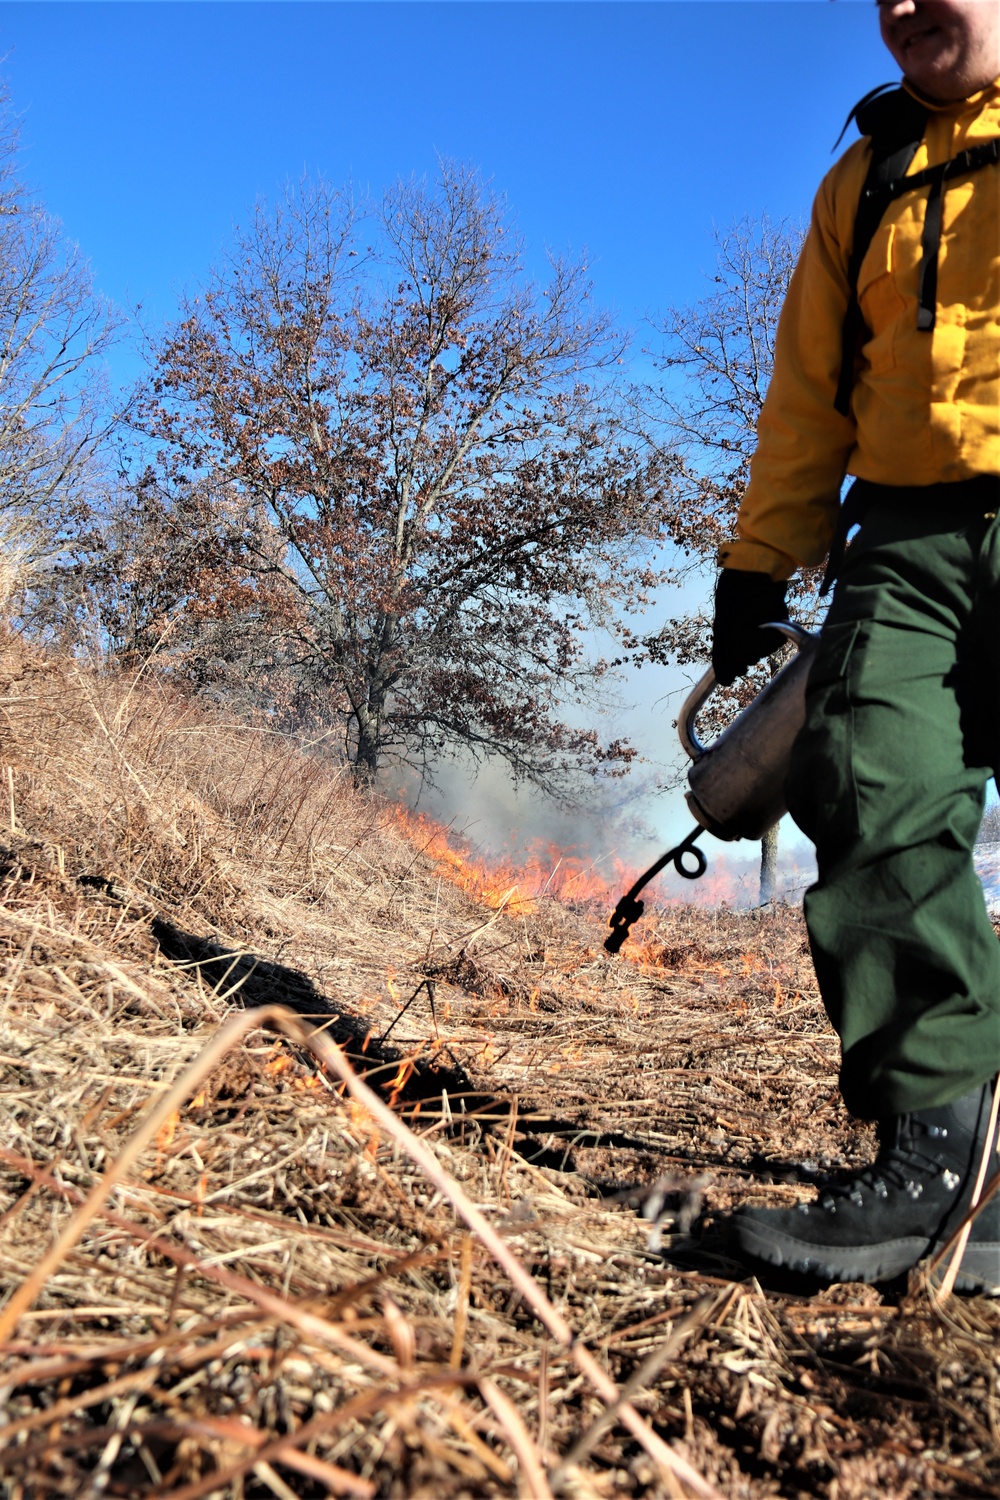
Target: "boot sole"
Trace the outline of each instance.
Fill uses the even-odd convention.
[[[804,1275],[833,1282],[862,1282],[868,1284],[896,1279],[942,1247],[921,1237],[911,1237],[870,1245],[848,1246],[821,1249],[764,1224],[749,1220],[736,1224],[736,1237],[740,1248],[748,1257]],[[1000,1296],[1000,1241],[967,1244],[955,1286],[958,1291],[972,1295]]]
[[[991,1297],[1000,1297],[1000,1241],[971,1242],[966,1247],[955,1284],[956,1290],[963,1293]],[[935,1276],[936,1282],[942,1278],[947,1268],[947,1261],[939,1269]],[[930,1254],[936,1255],[943,1246],[943,1242],[932,1247]]]
[[[835,1282],[874,1282],[893,1279],[911,1268],[930,1251],[930,1242],[925,1238],[912,1237],[871,1245],[820,1247],[799,1240],[766,1224],[748,1220],[736,1224],[736,1240],[744,1254],[768,1264],[808,1276]]]

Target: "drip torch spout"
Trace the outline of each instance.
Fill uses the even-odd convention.
[[[707,859],[695,843],[705,830],[699,823],[683,841],[660,857],[630,888],[619,901],[610,919],[611,931],[603,946],[610,953],[618,953],[627,938],[631,927],[643,914],[645,904],[637,899],[639,892],[671,861],[677,873],[686,879],[692,880],[700,878],[707,870]],[[686,866],[683,859],[687,853],[695,859],[693,869]]]

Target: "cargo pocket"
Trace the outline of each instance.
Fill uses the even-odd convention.
[[[896,327],[906,308],[906,300],[896,284],[894,262],[895,224],[882,224],[874,237],[861,265],[857,290],[858,304],[871,335],[862,346],[862,355],[872,374],[886,373],[895,368],[895,341]]]
[[[787,807],[799,828],[816,844],[820,863],[840,857],[860,836],[860,805],[854,769],[854,706],[851,691],[852,672],[863,622],[849,621],[825,624],[806,688],[806,721],[794,744],[786,788]]]

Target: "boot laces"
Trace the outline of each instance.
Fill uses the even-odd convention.
[[[863,1189],[867,1189],[878,1198],[888,1198],[890,1186],[905,1192],[915,1200],[923,1194],[924,1182],[943,1176],[947,1186],[953,1190],[961,1183],[961,1174],[954,1172],[942,1158],[940,1142],[949,1134],[942,1127],[924,1122],[911,1116],[900,1116],[887,1123],[893,1127],[891,1140],[882,1140],[882,1126],[880,1122],[880,1148],[875,1161],[852,1176],[851,1180],[826,1186],[821,1200],[822,1206],[834,1208],[837,1199],[846,1199],[861,1207],[864,1202]]]

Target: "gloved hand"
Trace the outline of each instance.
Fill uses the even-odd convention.
[[[765,631],[758,628],[763,624],[788,618],[785,600],[786,584],[774,580],[764,573],[726,568],[721,571],[716,587],[712,651],[712,663],[718,683],[729,686],[752,665],[786,644],[785,638],[776,631]]]

